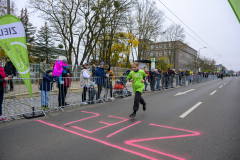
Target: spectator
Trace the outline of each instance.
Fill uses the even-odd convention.
[[[104,71],[104,65],[105,65],[103,61],[102,63],[101,61],[100,66],[97,67],[96,74],[96,83],[98,87],[98,93],[97,98],[99,102],[100,98],[101,92],[102,90],[102,86],[104,85],[105,79],[109,76],[105,74]]]
[[[168,71],[164,72],[163,75],[165,84],[164,88],[166,89],[170,89],[168,88],[169,86],[168,87],[169,84],[169,76]]]
[[[95,64],[93,64],[92,69],[92,71],[93,83],[95,82],[96,71],[96,67]]]
[[[49,91],[53,90],[52,89],[52,85],[54,81],[55,82],[58,78],[57,76],[52,76],[52,70],[50,70],[52,69],[46,70],[46,74],[45,72],[42,78],[42,80],[40,84],[41,96],[41,106],[43,110],[48,109],[49,109],[48,105],[49,97]]]
[[[112,82],[114,78],[115,80],[115,76],[113,71],[111,71],[111,69],[110,64],[108,69],[109,73],[109,80],[110,94],[110,99],[113,100],[114,100],[114,98],[112,94]]]
[[[155,85],[156,81],[155,78],[156,74],[154,70],[155,69],[151,69],[150,74],[149,72],[151,80],[150,83],[151,90],[154,91],[155,89]]]
[[[173,85],[173,78],[175,74],[174,70],[172,70],[171,66],[168,71],[168,72],[170,79],[170,87],[173,88],[174,88]]]
[[[126,72],[127,74],[127,75],[131,72],[130,68],[128,68]]]
[[[149,76],[148,70],[145,66],[144,68],[146,69],[144,71],[147,75],[147,77],[144,77],[144,81],[145,89],[144,91],[148,91],[147,88],[148,84],[147,80],[150,75]]]
[[[11,76],[6,77],[6,75],[4,71],[4,68],[2,68],[2,62],[0,59],[0,119],[1,121],[5,121],[7,120],[4,116],[3,118],[2,111],[2,106],[4,93],[4,89],[6,86],[6,82],[11,79]]]
[[[178,72],[179,80],[179,86],[182,86],[182,83],[183,73],[181,69],[179,69],[179,74]]]
[[[66,96],[68,87],[70,86],[68,85],[64,85],[65,79],[65,77],[69,76],[70,78],[70,70],[68,69],[67,60],[65,59],[62,60],[64,61],[56,61],[53,72],[53,76],[58,76],[59,78],[59,82],[57,86],[59,89],[59,93],[58,97],[59,107],[63,106],[68,105],[65,101]]]
[[[11,77],[16,76],[16,68],[15,67],[9,58],[8,56],[7,59],[7,63],[5,65],[4,69],[6,76],[6,77],[11,76]],[[8,82],[9,85],[10,83],[10,91],[13,91],[14,86],[13,85],[12,79],[11,78]]]
[[[156,89],[157,91],[162,90],[160,88],[160,84],[161,74],[158,69],[155,70],[156,76],[156,83],[157,81],[156,85]]]
[[[95,90],[94,85],[92,82],[89,89],[89,100],[88,104],[92,103],[93,105],[94,103],[94,98],[96,94],[97,96],[97,91]]]
[[[93,73],[89,73],[88,68],[89,70],[89,64],[87,63],[85,63],[83,69],[81,70],[80,79],[80,84],[83,89],[82,96],[82,104],[84,105],[88,104],[86,101],[86,93],[88,89],[90,86],[90,77],[92,74]]]

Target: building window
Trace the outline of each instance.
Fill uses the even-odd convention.
[[[156,48],[158,48],[158,44],[156,44]]]
[[[159,48],[162,48],[162,44],[159,44]]]
[[[150,54],[151,58],[153,56],[153,52],[151,52]]]
[[[158,56],[158,52],[156,50],[156,56]]]
[[[170,49],[169,54],[171,54],[171,50]]]
[[[169,47],[172,47],[172,43],[169,43]]]
[[[162,51],[160,51],[159,54],[160,58],[162,55]]]
[[[154,49],[154,45],[151,45],[151,49]]]
[[[164,44],[164,48],[167,48],[167,44]]]
[[[149,55],[149,52],[146,52],[146,57],[150,56]]]
[[[162,56],[167,56],[167,51],[164,51],[164,55]]]

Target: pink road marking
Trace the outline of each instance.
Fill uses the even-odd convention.
[[[135,123],[128,126],[117,131],[107,136],[107,138],[108,138],[124,130],[137,124],[141,122],[142,121],[139,121]]]
[[[118,118],[118,119],[122,119],[124,120],[114,123],[108,123],[100,121],[99,122],[107,125],[102,127],[101,127],[97,129],[91,131],[81,128],[82,127],[72,126],[72,127],[76,129],[84,131],[88,133],[92,133],[100,130],[104,128],[108,128],[107,127],[115,125],[126,121],[130,119],[128,119],[120,117],[110,116],[109,114],[109,117]]]
[[[127,149],[113,144],[97,139],[92,137],[86,136],[82,134],[78,133],[68,129],[60,127],[56,125],[42,121],[43,120],[35,120],[37,121],[50,126],[66,131],[79,136],[82,137],[98,142],[106,145],[109,146],[116,148],[120,150],[121,150],[137,155],[142,157],[145,158],[152,160],[157,160],[156,158],[152,157],[149,156],[138,152]]]
[[[156,126],[166,128],[177,130],[188,132],[193,133],[191,134],[183,135],[171,136],[163,137],[159,137],[144,139],[139,139],[135,140],[125,141],[126,144],[140,148],[146,150],[156,153],[163,155],[179,160],[184,160],[186,159],[182,158],[166,153],[156,150],[146,147],[140,145],[134,144],[133,143],[145,141],[154,140],[175,138],[187,137],[200,135],[200,133],[198,132],[196,132],[188,130],[177,128],[176,128],[165,126],[153,124],[151,124],[149,125]]]
[[[70,122],[63,125],[67,125],[78,122],[88,119],[99,116],[100,114],[92,112],[82,111],[83,112],[92,114],[96,114],[93,116],[85,118],[75,121]]]

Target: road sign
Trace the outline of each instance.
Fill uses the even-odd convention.
[[[155,58],[151,58],[151,69],[154,69],[155,71]]]

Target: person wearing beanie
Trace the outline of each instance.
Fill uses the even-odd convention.
[[[50,69],[47,69],[43,75],[40,85],[41,95],[41,106],[43,110],[48,109],[50,109],[48,105],[49,97],[49,93],[52,89],[53,82],[55,82],[59,79],[58,78],[57,76],[52,76],[52,72],[54,72]]]
[[[101,61],[100,66],[97,67],[96,74],[96,83],[98,87],[98,90],[97,99],[100,100],[101,90],[102,92],[102,87],[104,84],[107,77],[109,77],[107,73],[106,75],[104,71],[104,67],[105,63],[103,62],[102,62]]]
[[[94,103],[94,98],[96,94],[97,96],[97,91],[95,90],[94,85],[92,82],[89,89],[89,100],[88,104],[92,103],[93,105]]]
[[[82,66],[84,66],[82,70],[81,69],[80,78],[80,84],[83,89],[82,96],[82,104],[84,105],[88,104],[86,101],[86,93],[88,89],[90,86],[90,76],[93,74],[88,71],[89,67],[89,65],[90,64],[86,63]]]
[[[63,59],[63,62],[67,64],[67,60],[65,59]]]

